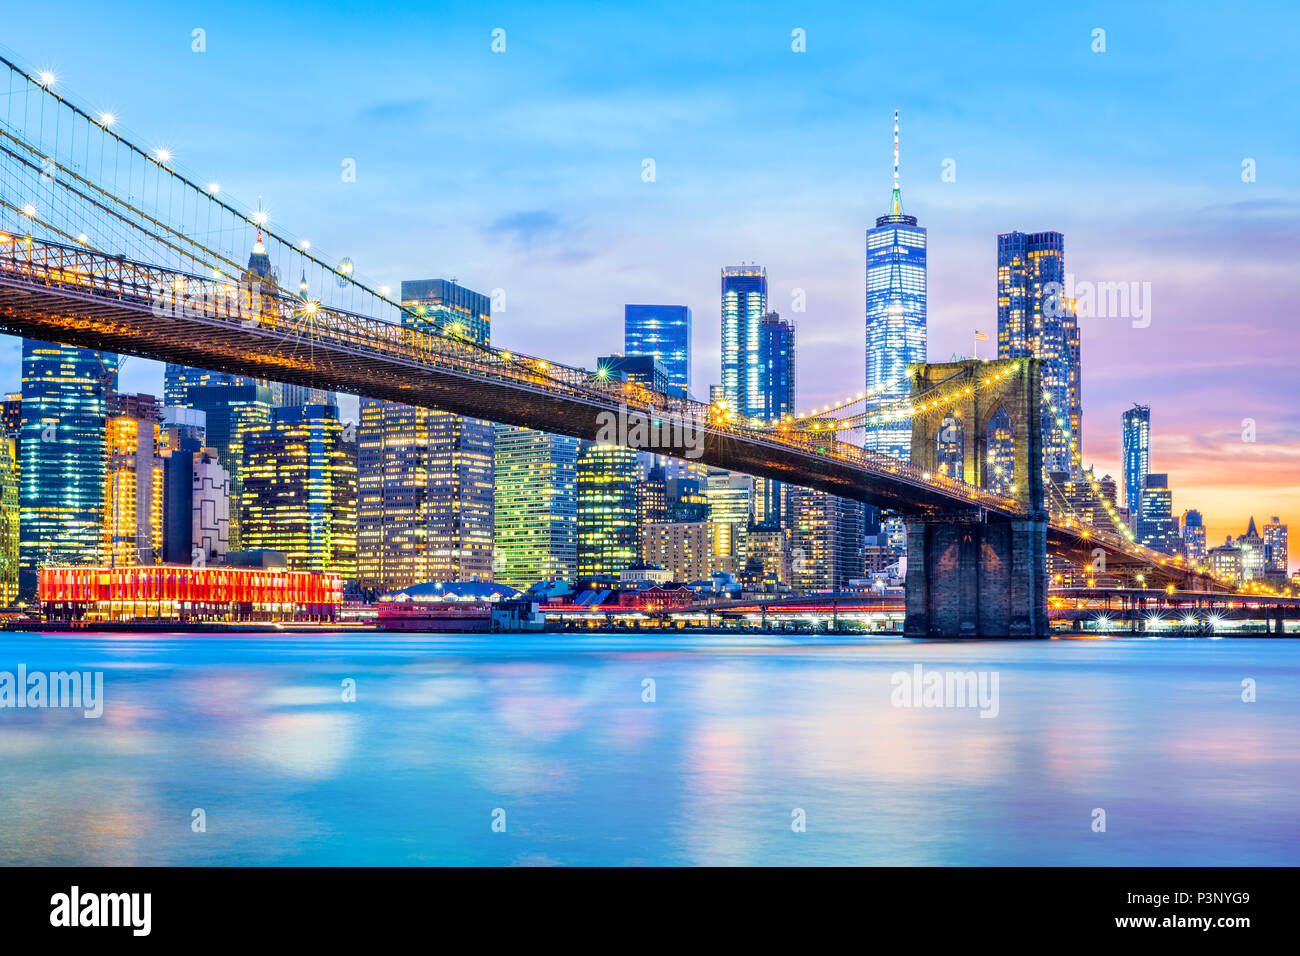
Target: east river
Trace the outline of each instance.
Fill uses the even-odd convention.
[[[570,864],[945,864],[1294,865],[1300,862],[1300,641],[1272,639],[1143,639],[928,643],[889,639],[557,634],[536,636],[87,634],[0,634],[0,673],[102,673],[102,716],[87,718],[85,708],[0,706],[0,864]]]

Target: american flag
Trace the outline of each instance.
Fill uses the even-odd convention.
[[[985,332],[977,331],[975,333],[975,341],[988,341],[988,336]]]

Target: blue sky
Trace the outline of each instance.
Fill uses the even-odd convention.
[[[901,109],[903,207],[930,229],[930,358],[968,353],[973,328],[995,331],[994,262],[997,232],[1056,229],[1066,233],[1067,267],[1083,280],[1152,282],[1152,323],[1144,329],[1116,319],[1083,321],[1085,458],[1118,475],[1118,414],[1135,400],[1153,405],[1154,470],[1170,471],[1176,506],[1205,509],[1212,539],[1242,530],[1247,513],[1300,515],[1300,432],[1295,263],[1300,247],[1300,75],[1292,65],[1298,16],[1285,4],[1254,4],[1238,13],[1216,5],[899,4],[869,10],[864,4],[512,4],[132,3],[129,17],[111,5],[69,2],[7,9],[1,43],[29,66],[56,70],[61,88],[95,109],[112,109],[142,146],[169,145],[180,164],[251,205],[260,194],[275,223],[337,258],[347,255],[374,285],[445,275],[479,290],[505,289],[507,310],[494,316],[494,342],[584,365],[621,346],[624,302],[683,302],[695,310],[694,392],[718,380],[718,269],[749,260],[768,266],[771,306],[798,323],[798,404],[808,408],[863,388],[863,232],[889,201],[892,109]],[[157,391],[159,370],[141,361],[129,363],[123,387]],[[1242,418],[1257,421],[1257,442],[1241,442]],[[807,312],[790,312],[794,289],[806,291]],[[807,53],[791,51],[793,29],[805,30]],[[1256,160],[1256,182],[1242,182],[1242,159]],[[191,52],[193,29],[205,30],[206,53]],[[493,29],[505,29],[506,52],[491,52]],[[341,180],[343,160],[356,160],[356,182]],[[1092,52],[1094,28],[1105,29],[1105,53]],[[644,158],[656,163],[655,182],[641,180]],[[940,180],[945,159],[955,161],[955,182]]]

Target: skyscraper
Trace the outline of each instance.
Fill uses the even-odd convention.
[[[509,425],[497,425],[495,440],[495,478],[494,581],[523,590],[542,580],[574,581],[577,571],[577,506],[576,467],[579,439]]]
[[[16,438],[7,433],[0,433],[0,607],[9,607],[15,602],[18,593],[20,546],[20,510],[18,464],[16,454]]]
[[[1180,551],[1181,539],[1178,532],[1178,520],[1173,516],[1172,493],[1168,486],[1167,473],[1148,473],[1145,477],[1135,521],[1135,534],[1138,542],[1148,547],[1170,554],[1176,554]]]
[[[579,578],[614,578],[638,559],[637,500],[637,452],[620,446],[584,443],[576,462],[577,514],[577,569]]]
[[[624,351],[627,356],[652,355],[662,363],[668,373],[668,385],[684,396],[689,396],[691,351],[691,310],[688,306],[672,305],[626,304],[625,309],[625,340]]]
[[[390,590],[427,581],[491,581],[493,576],[494,424],[446,412],[362,399],[359,456],[361,568],[359,576],[362,586]],[[400,298],[408,311],[402,322],[409,327],[484,345],[490,344],[490,299],[451,280],[403,280]]]
[[[242,545],[246,549],[269,549],[286,553],[290,570],[332,572],[346,579],[356,577],[357,538],[356,527],[356,455],[354,443],[346,439],[336,405],[277,408],[271,421],[249,428],[244,436],[241,512]]]
[[[1193,566],[1203,566],[1206,559],[1206,531],[1201,513],[1194,509],[1189,509],[1183,513],[1181,521],[1181,534],[1186,552],[1189,560]]]
[[[104,556],[100,559],[113,566],[150,565],[161,561],[163,543],[163,466],[160,443],[161,409],[153,395],[124,395],[115,393],[110,396],[106,430],[106,452]]]
[[[761,319],[759,330],[760,406],[759,417],[766,421],[778,421],[795,413],[795,326],[775,312],[770,312]],[[778,528],[781,520],[781,483],[767,478],[754,479],[753,521]]]
[[[1288,530],[1286,524],[1281,523],[1278,516],[1273,516],[1270,522],[1264,525],[1263,532],[1263,537],[1266,547],[1267,560],[1265,571],[1267,575],[1286,575],[1289,568],[1288,545]]]
[[[772,312],[764,316],[759,326],[759,351],[761,406],[760,416],[766,421],[778,421],[788,415],[793,415],[795,410],[795,329],[792,323],[782,319],[778,313]]]
[[[212,448],[229,476],[229,548],[236,551],[248,547],[242,536],[242,495],[244,472],[244,441],[249,430],[271,422],[275,410],[271,389],[264,385],[209,385],[189,388],[187,403],[191,408],[204,412],[206,424],[206,447]]]
[[[899,173],[899,120],[895,110],[893,183],[890,212],[877,218],[875,227],[866,231],[866,325],[865,409],[866,413],[908,399],[911,384],[905,380],[906,366],[927,361],[927,231],[918,225],[916,217],[902,213]],[[911,419],[896,419],[866,427],[863,446],[873,451],[905,459],[910,458]]]
[[[788,528],[791,553],[791,583],[794,590],[801,593],[844,589],[852,578],[861,576],[863,567],[863,505],[859,502],[834,496],[822,491],[787,485]]]
[[[430,581],[492,580],[493,518],[493,440],[491,424],[440,411],[362,398],[358,431],[358,519],[359,553],[358,584],[384,592]]]
[[[1123,506],[1128,508],[1134,521],[1138,516],[1141,494],[1150,465],[1150,407],[1136,404],[1122,414],[1122,466]]]
[[[671,387],[668,373],[660,360],[654,356],[649,354],[625,356],[621,355],[600,356],[597,360],[597,374],[602,378],[633,382],[653,391],[668,393]]]
[[[187,405],[189,389],[198,386],[228,385],[237,384],[254,384],[253,380],[241,381],[243,377],[224,372],[213,372],[174,363],[166,363],[164,371],[164,404],[169,407],[182,407]]]
[[[116,389],[118,357],[110,353],[23,339],[22,421],[20,428],[20,588],[24,594],[35,594],[37,569],[46,564],[81,565],[96,563],[102,555],[105,500],[107,400]]]
[[[754,517],[755,478],[721,469],[709,469],[705,493],[708,506],[710,533],[714,570],[737,574],[744,568],[746,555],[746,540],[749,527]]]
[[[447,334],[483,345],[491,344],[490,317],[491,301],[489,297],[446,279],[404,280],[401,284],[401,303],[415,315],[404,315],[404,323],[422,331]]]
[[[728,409],[741,419],[761,416],[764,405],[759,357],[760,343],[760,325],[767,312],[767,280],[765,268],[750,265],[726,267],[722,270],[721,288],[722,342],[722,394]]]
[[[1260,579],[1267,574],[1268,558],[1268,550],[1266,541],[1259,533],[1253,516],[1251,516],[1246,532],[1233,542],[1241,552],[1242,572],[1242,580],[1247,581]]]
[[[1065,300],[1064,238],[1060,232],[1021,233],[1013,232],[997,236],[998,354],[1000,359],[1036,357],[1042,360],[1044,466],[1050,472],[1068,472],[1076,478],[1081,471],[1074,454],[1081,446],[1081,400],[1079,328],[1072,304]]]

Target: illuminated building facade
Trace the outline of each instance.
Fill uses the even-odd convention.
[[[1236,583],[1242,583],[1245,579],[1243,553],[1242,549],[1233,545],[1232,539],[1228,538],[1224,545],[1209,549],[1206,559],[1210,572],[1221,579]]]
[[[744,569],[740,578],[747,588],[763,590],[773,590],[778,586],[790,585],[791,563],[787,530],[777,525],[765,524],[751,527],[746,539],[746,559]]]
[[[765,267],[750,265],[723,268],[721,277],[722,379],[721,392],[727,408],[739,418],[761,417],[764,406],[761,371],[759,360],[761,322],[767,311],[767,279]]]
[[[625,333],[624,353],[628,356],[652,356],[659,360],[666,370],[669,386],[678,394],[688,397],[690,386],[691,339],[692,313],[688,306],[674,305],[626,304],[624,317]]]
[[[1232,542],[1241,552],[1242,570],[1242,581],[1258,580],[1267,574],[1268,560],[1268,551],[1265,539],[1259,534],[1253,515],[1250,519],[1247,531]]]
[[[107,396],[116,390],[118,358],[115,354],[23,339],[22,418],[19,437],[20,469],[20,587],[25,594],[35,594],[38,569],[45,565],[98,564],[101,555],[105,506]]]
[[[346,439],[336,405],[276,409],[270,422],[250,428],[244,436],[243,486],[241,504],[242,545],[244,549],[267,549],[285,553],[290,570],[328,572],[349,580],[356,576],[357,542],[357,484],[355,443]]]
[[[445,412],[362,398],[358,434],[358,536],[360,551],[358,582],[362,587],[386,592],[430,581],[493,581],[494,511],[494,424]],[[401,302],[412,314],[402,316],[404,324],[428,333],[446,335],[485,345],[490,344],[490,298],[453,282],[439,279],[402,281]]]
[[[1170,554],[1181,553],[1181,538],[1178,532],[1178,522],[1173,513],[1172,492],[1168,485],[1168,475],[1163,473],[1148,473],[1145,478],[1135,521],[1135,535],[1138,542],[1155,550]]]
[[[103,562],[111,566],[154,565],[162,559],[164,529],[163,515],[164,477],[160,443],[160,406],[152,395],[110,395],[106,431],[106,464]]]
[[[443,412],[362,398],[358,431],[358,529],[359,553],[358,584],[384,592],[432,581],[489,581],[493,574],[494,482],[493,437],[491,424]]]
[[[1122,439],[1122,481],[1124,498],[1123,503],[1135,520],[1139,509],[1141,494],[1150,465],[1150,406],[1135,405],[1121,415]]]
[[[634,449],[584,442],[576,462],[577,518],[577,574],[579,578],[615,578],[638,559],[637,498],[637,455]]]
[[[653,391],[667,393],[670,389],[670,382],[667,368],[654,355],[625,356],[621,354],[598,357],[596,370],[599,377],[613,380],[633,382]]]
[[[877,218],[875,227],[866,231],[865,296],[865,329],[866,347],[864,411],[868,413],[907,400],[911,385],[905,380],[906,366],[927,361],[927,230],[917,224],[916,217],[902,213],[899,177],[898,111],[894,113],[894,170],[890,212]],[[869,425],[863,434],[866,449],[904,459],[910,458],[911,420],[904,418]]]
[[[1065,300],[1064,238],[1060,232],[1021,233],[1013,232],[997,236],[998,356],[1002,359],[1037,356],[1042,362],[1044,467],[1051,471],[1067,471],[1077,476],[1079,469],[1069,444],[1072,439],[1081,448],[1081,393],[1079,328],[1072,304]]]
[[[759,361],[761,372],[762,416],[765,421],[777,421],[795,414],[795,326],[790,322],[782,319],[778,313],[770,312],[761,320],[759,335]],[[754,519],[760,523],[779,524],[781,517],[782,484],[771,479],[755,479]]]
[[[333,621],[342,602],[342,580],[338,574],[227,567],[186,566],[159,565],[138,567],[48,567],[40,569],[38,598],[48,620],[65,621],[79,620],[96,621],[168,620],[181,622],[266,620]]]
[[[205,413],[205,447],[211,448],[229,475],[229,550],[237,551],[252,546],[245,543],[242,532],[243,511],[242,507],[245,470],[245,443],[247,434],[254,429],[262,428],[271,422],[276,409],[271,389],[264,385],[193,386],[189,391],[187,405]]]
[[[861,503],[814,490],[786,485],[787,523],[791,556],[791,587],[798,593],[846,589],[849,580],[862,575],[863,524],[863,507]]]
[[[487,296],[445,279],[403,280],[400,293],[403,306],[415,313],[403,317],[404,323],[425,332],[446,334],[481,344],[491,344],[490,323],[491,299]]]
[[[495,581],[523,590],[542,580],[574,581],[577,571],[577,500],[576,469],[579,439],[513,426],[497,425],[495,441]]]
[[[174,363],[166,363],[164,371],[163,397],[166,406],[175,407],[187,406],[189,399],[189,389],[193,387],[242,384],[255,384],[252,380],[229,373],[208,371]]]
[[[20,391],[19,393],[8,393],[0,405],[0,429],[6,435],[16,440],[21,428],[22,414],[22,396]]]
[[[641,561],[662,567],[671,573],[671,579],[680,582],[690,582],[707,579],[713,571],[713,526],[704,521],[668,521],[648,523],[641,528]]]
[[[1194,509],[1189,509],[1184,512],[1181,519],[1181,535],[1187,556],[1192,565],[1198,567],[1205,564],[1207,551],[1206,531],[1201,512]]]
[[[736,574],[745,566],[747,532],[753,517],[755,481],[752,477],[723,470],[709,470],[705,491],[708,507],[713,563],[713,570]]]
[[[1288,554],[1288,530],[1286,524],[1281,523],[1279,516],[1273,516],[1270,522],[1264,525],[1262,536],[1267,549],[1267,559],[1265,567],[1265,575],[1276,576],[1283,576],[1287,574],[1289,565]]]
[[[16,439],[7,434],[0,435],[0,607],[10,607],[17,599],[19,578],[20,514],[18,464],[16,456]]]
[[[669,516],[667,484],[667,474],[664,466],[655,464],[639,477],[637,488],[637,529],[643,529],[650,523],[667,521]]]

